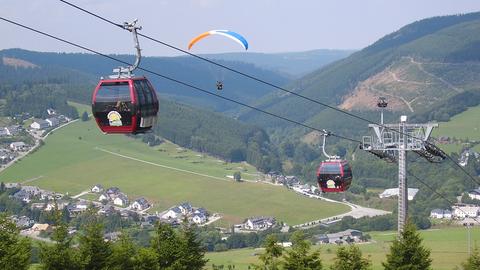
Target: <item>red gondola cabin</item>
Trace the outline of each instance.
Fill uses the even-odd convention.
[[[151,129],[156,122],[157,115],[159,108],[159,103],[154,89],[148,80],[144,77],[136,77],[134,78],[124,78],[100,80],[93,94],[92,101],[92,112],[100,129],[105,133],[143,133]]]
[[[324,192],[342,192],[346,191],[349,187],[352,181],[352,171],[350,166],[346,160],[330,160],[328,161],[321,162],[317,171],[317,179],[319,188]]]

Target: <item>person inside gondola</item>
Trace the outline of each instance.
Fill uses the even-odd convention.
[[[340,188],[342,184],[342,182],[340,176],[336,176],[334,180],[335,186],[335,188]]]
[[[115,106],[115,109],[119,112],[129,112],[130,110],[130,109],[126,102],[122,101],[118,100]]]

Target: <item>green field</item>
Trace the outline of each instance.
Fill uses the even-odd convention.
[[[223,225],[241,221],[248,216],[268,215],[290,224],[297,224],[349,211],[347,206],[306,198],[284,188],[262,183],[248,182],[236,183],[226,176],[240,170],[244,179],[255,179],[258,173],[255,168],[245,163],[229,163],[201,154],[181,148],[168,142],[152,148],[138,140],[121,135],[103,135],[92,120],[85,122],[80,120],[52,133],[40,149],[0,173],[0,181],[9,182],[20,182],[29,181],[28,185],[36,185],[49,190],[75,195],[88,189],[95,184],[99,183],[106,187],[117,186],[132,199],[142,196],[153,202],[153,211],[161,211],[181,202],[188,201],[195,206],[201,206],[212,212],[219,212],[224,216]]]
[[[434,130],[433,136],[437,137],[442,136],[449,136],[450,138],[454,137],[458,139],[467,139],[467,138],[471,141],[480,141],[480,106],[476,106],[468,109],[464,112],[457,115],[451,118],[449,122],[439,122],[439,128],[435,129]],[[438,144],[442,149],[448,153],[461,151],[463,145],[459,144],[455,144],[443,145]],[[480,144],[473,148],[478,151],[480,151]]]
[[[446,228],[448,229],[420,231],[424,240],[424,244],[431,250],[431,257],[433,260],[432,268],[436,270],[452,270],[468,257],[467,238],[467,230],[464,228]],[[249,264],[258,263],[258,256],[253,255],[264,252],[262,249],[242,249],[232,251],[207,253],[207,258],[209,259],[208,266],[211,267],[212,263],[217,265],[222,264],[226,265],[231,264],[235,264],[237,270],[247,269]],[[360,244],[359,246],[365,256],[369,256],[373,263],[373,269],[378,270],[383,269],[380,262],[385,261],[386,255],[389,250],[390,245],[395,236],[395,232],[377,232],[371,234],[374,243]],[[320,248],[323,264],[327,266],[331,265],[335,256],[335,250],[339,247],[335,244],[326,244],[328,245],[315,246],[315,248]],[[471,230],[472,247],[476,241],[480,246],[480,228],[476,227]]]

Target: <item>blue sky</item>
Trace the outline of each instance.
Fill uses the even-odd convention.
[[[409,23],[428,17],[480,11],[480,0],[299,0],[295,1],[267,0],[133,0],[70,0],[74,3],[117,22],[121,22],[138,18],[143,28],[142,33],[152,36],[176,46],[186,49],[189,40],[196,35],[208,30],[217,29],[229,29],[242,34],[249,41],[250,51],[267,53],[319,49],[357,49],[365,47],[385,35],[392,32]],[[14,20],[106,53],[134,53],[130,34],[70,7],[56,0],[2,0],[0,6],[0,16]],[[63,52],[79,52],[79,50],[0,21],[0,49],[18,47],[33,50]],[[191,50],[195,53],[208,53],[241,51],[240,45],[221,37],[215,37],[201,42]],[[171,56],[179,53],[148,41],[140,39],[144,55],[157,56]]]

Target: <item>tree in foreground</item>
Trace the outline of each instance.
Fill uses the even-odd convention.
[[[88,121],[89,119],[88,113],[85,111],[84,111],[81,118],[83,122],[84,121]]]
[[[72,247],[71,243],[72,239],[68,234],[68,229],[66,223],[62,222],[58,210],[57,213],[57,225],[53,233],[51,238],[56,243],[52,244],[40,243],[40,252],[39,257],[42,270],[76,270],[81,269],[80,259],[76,251]]]
[[[371,261],[368,259],[362,257],[362,253],[358,247],[354,245],[350,245],[348,248],[344,247],[337,249],[336,256],[334,264],[329,268],[332,270],[366,270],[371,269]]]
[[[284,270],[322,270],[322,263],[320,258],[319,251],[315,251],[310,253],[311,248],[311,244],[306,238],[302,231],[297,231],[293,233],[290,239],[292,243],[292,248],[285,253],[284,258],[285,259],[284,266]]]
[[[133,270],[136,263],[137,248],[130,237],[127,232],[122,232],[121,236],[120,236],[118,241],[114,243],[112,248],[112,252],[108,260],[108,269],[115,270]]]
[[[84,227],[84,234],[80,236],[79,243],[79,250],[82,263],[85,269],[94,270],[100,270],[105,268],[108,264],[108,260],[112,253],[111,244],[104,241],[103,232],[103,225],[97,222],[94,222]]]
[[[476,270],[480,269],[480,250],[477,245],[475,247],[473,250],[473,251],[469,257],[466,262],[462,263],[462,270]]]
[[[382,264],[385,270],[426,270],[431,269],[431,264],[430,251],[422,245],[422,241],[413,223],[409,221],[405,225],[404,229],[399,238],[395,239],[390,249],[390,254],[387,254],[387,261]]]
[[[205,257],[205,250],[202,246],[201,242],[198,240],[196,232],[196,226],[188,223],[185,219],[182,225],[182,229],[180,235],[181,240],[180,245],[180,251],[178,260],[174,264],[173,269],[183,270],[200,270],[204,268],[208,261]]]
[[[160,269],[159,267],[158,260],[158,256],[154,249],[148,248],[140,248],[134,258],[135,260],[134,270],[156,270]]]
[[[275,235],[268,235],[265,240],[264,246],[265,248],[265,253],[261,254],[259,258],[262,264],[258,265],[253,265],[254,269],[261,270],[276,270],[280,269],[280,265],[281,263],[279,258],[281,257],[283,252],[283,248],[277,244],[277,239]]]
[[[31,245],[28,239],[19,237],[19,231],[14,223],[8,219],[6,215],[0,213],[0,269],[11,270],[17,270],[28,269],[30,264]]]
[[[180,244],[181,242],[180,238],[170,225],[161,223],[159,223],[157,229],[155,237],[152,239],[152,243],[151,247],[155,252],[157,256],[158,262],[160,269],[166,269],[170,267],[179,259],[181,246]]]

